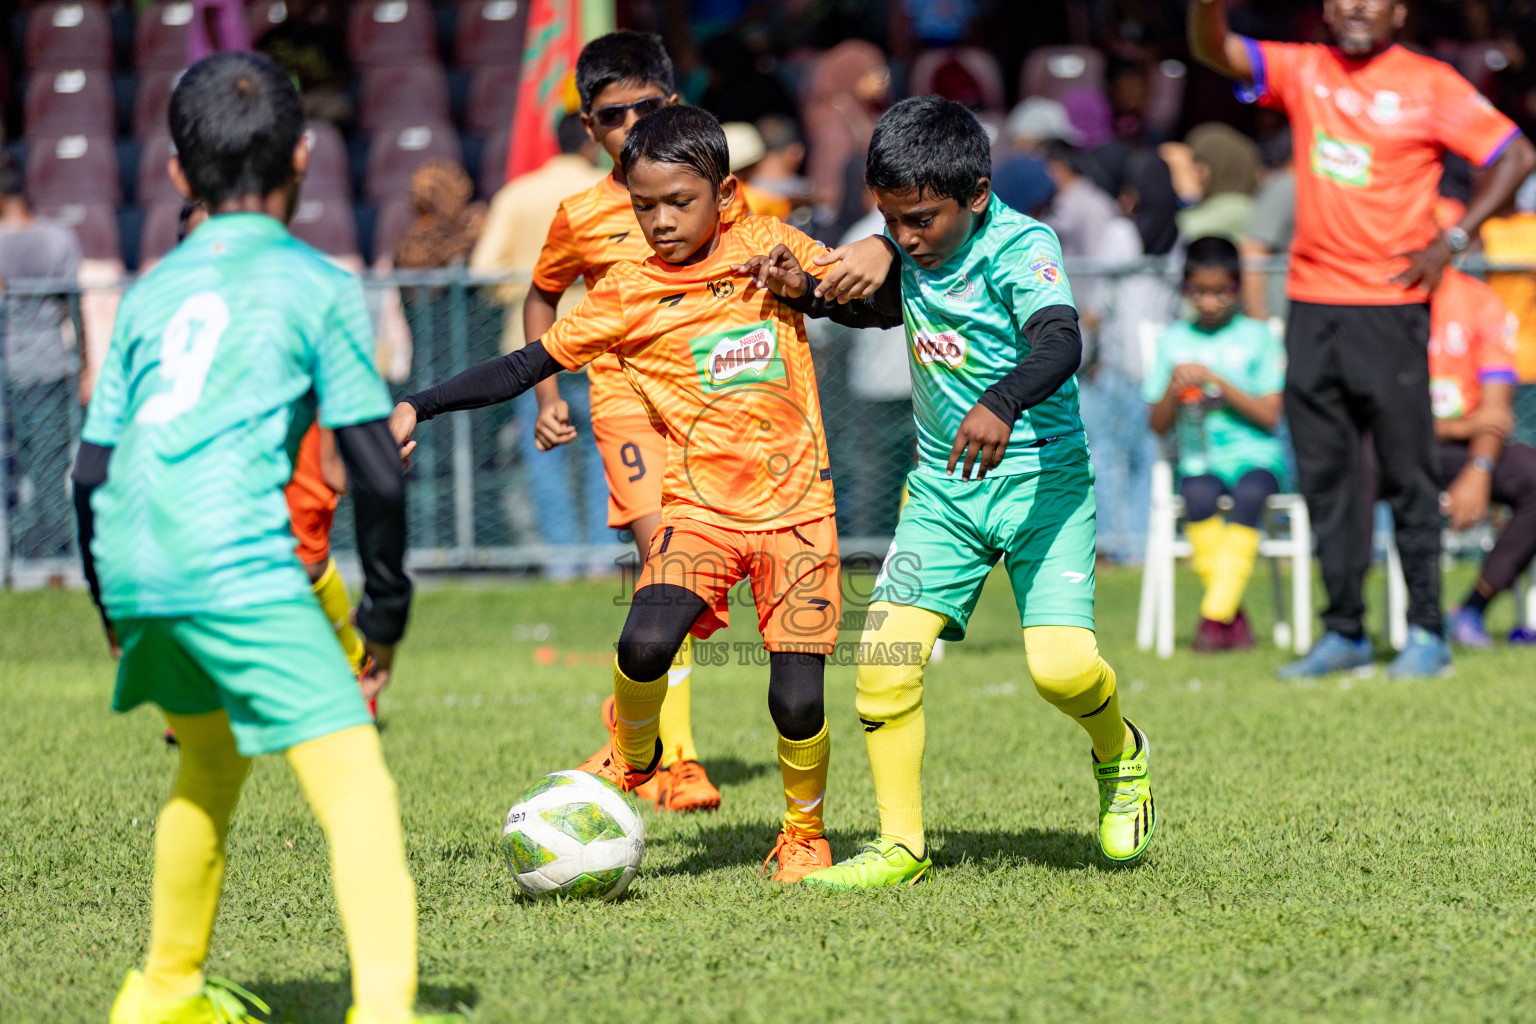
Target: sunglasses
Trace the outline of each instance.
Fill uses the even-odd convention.
[[[665,99],[660,97],[650,97],[630,103],[605,106],[594,110],[591,115],[601,127],[608,129],[616,128],[626,121],[628,111],[635,110],[637,117],[643,117],[660,109],[665,103]]]

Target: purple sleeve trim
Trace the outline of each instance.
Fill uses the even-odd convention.
[[[1516,138],[1523,134],[1519,127],[1514,127],[1504,139],[1491,153],[1480,166],[1484,168],[1489,167],[1499,159]]]
[[[1478,376],[1478,383],[1483,384],[1492,383],[1518,385],[1518,378],[1513,368],[1500,368],[1486,368],[1479,371]]]
[[[1248,104],[1256,103],[1269,93],[1267,82],[1265,61],[1262,49],[1256,40],[1240,36],[1249,57],[1253,81],[1249,85],[1237,84],[1233,90],[1239,101]]]

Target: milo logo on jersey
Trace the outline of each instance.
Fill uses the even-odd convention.
[[[1315,130],[1310,162],[1313,175],[1329,178],[1342,184],[1359,187],[1369,186],[1373,149],[1369,145],[1348,142],[1330,137],[1320,130]]]
[[[912,336],[914,353],[922,365],[943,364],[953,368],[959,367],[965,360],[967,345],[965,338],[956,331],[938,331],[918,329],[914,331]]]
[[[708,393],[744,384],[785,379],[786,375],[783,359],[779,356],[776,326],[771,320],[692,338],[690,345],[696,364],[702,389]]]

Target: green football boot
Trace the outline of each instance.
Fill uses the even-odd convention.
[[[137,969],[129,972],[110,1012],[110,1024],[262,1024],[246,1009],[246,1000],[265,1013],[270,1012],[269,1007],[251,993],[224,979],[208,978],[201,993],[185,999],[161,1000],[149,996],[143,973]]]
[[[841,889],[869,889],[903,885],[913,885],[930,877],[932,866],[931,858],[917,858],[904,844],[882,838],[878,838],[862,847],[859,853],[851,858],[806,876],[802,883]]]
[[[1144,853],[1156,828],[1157,816],[1149,779],[1149,744],[1143,733],[1127,719],[1126,725],[1135,739],[1134,748],[1112,761],[1102,762],[1092,756],[1094,775],[1100,791],[1099,842],[1104,856],[1111,861],[1124,862],[1134,860]]]

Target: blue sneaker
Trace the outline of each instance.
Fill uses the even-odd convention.
[[[1411,626],[1408,644],[1389,665],[1389,676],[1401,679],[1427,677],[1447,672],[1451,664],[1451,651],[1443,638],[1418,626]]]
[[[1487,649],[1493,647],[1493,642],[1486,629],[1482,612],[1467,608],[1459,608],[1452,613],[1448,626],[1448,631],[1451,642],[1458,646],[1472,648]]]
[[[1515,645],[1531,645],[1536,644],[1536,631],[1527,626],[1517,626],[1510,631],[1507,638],[1508,643]]]
[[[1304,657],[1282,666],[1276,672],[1277,678],[1288,679],[1318,677],[1369,666],[1373,664],[1373,647],[1369,637],[1363,636],[1357,640],[1352,640],[1330,630]]]

